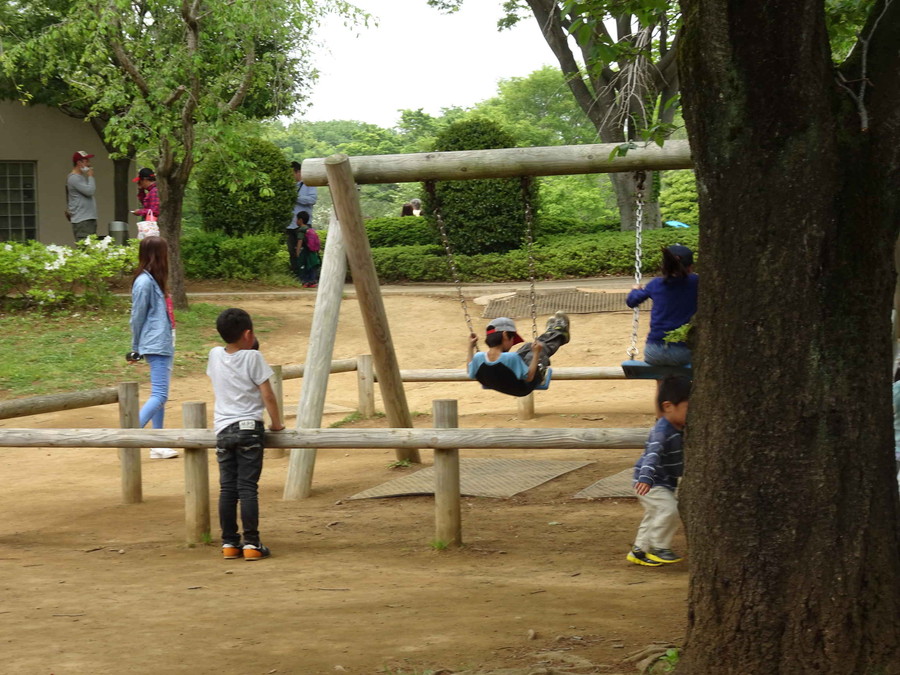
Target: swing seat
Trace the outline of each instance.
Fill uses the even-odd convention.
[[[622,363],[622,368],[626,378],[631,379],[641,379],[660,380],[670,375],[681,376],[692,378],[692,369],[690,364],[685,366],[668,366],[652,365],[643,361],[635,360],[627,360]]]

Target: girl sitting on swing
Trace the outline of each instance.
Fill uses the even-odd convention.
[[[550,358],[559,348],[570,340],[568,315],[558,312],[547,321],[546,331],[533,342],[524,344],[517,352],[509,352],[511,347],[524,341],[518,333],[512,319],[504,317],[494,319],[487,327],[485,341],[488,347],[486,352],[476,352],[477,337],[474,333],[470,334],[468,352],[468,374],[470,378],[478,380],[484,389],[492,389],[508,395],[521,397],[526,396],[536,389],[548,390],[551,377]]]

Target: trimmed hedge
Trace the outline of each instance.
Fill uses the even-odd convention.
[[[289,261],[284,235],[266,234],[249,235],[241,237],[229,237],[219,232],[198,232],[182,237],[181,244],[182,255],[186,277],[196,279],[228,279],[251,280],[263,279],[284,274],[290,274]]]
[[[386,217],[370,219],[364,222],[371,247],[415,246],[436,244],[439,242],[439,237],[426,218],[406,216],[404,217]]]

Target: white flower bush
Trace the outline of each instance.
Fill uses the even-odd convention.
[[[26,307],[37,306],[47,309],[75,306],[93,306],[104,304],[112,297],[111,282],[131,273],[137,264],[137,240],[125,246],[117,246],[109,236],[101,238],[92,236],[74,246],[46,245],[33,241],[4,243],[0,250],[0,299],[11,300]]]

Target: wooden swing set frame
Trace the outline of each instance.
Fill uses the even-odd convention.
[[[693,167],[688,141],[669,141],[663,146],[633,147],[623,154],[619,144],[537,147],[354,157],[338,154],[327,158],[307,159],[302,164],[302,177],[307,186],[329,186],[337,219],[329,228],[309,339],[305,376],[297,411],[298,429],[320,428],[345,276],[349,264],[389,424],[393,428],[412,428],[412,421],[359,202],[358,185],[436,180],[453,180],[687,169]],[[310,494],[316,451],[315,447],[292,451],[284,494],[284,499],[300,499]],[[396,448],[397,460],[420,461],[418,449]]]

